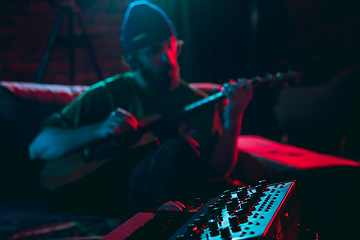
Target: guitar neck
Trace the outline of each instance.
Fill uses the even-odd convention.
[[[210,96],[188,105],[174,113],[168,116],[163,117],[156,121],[139,128],[138,131],[129,133],[126,137],[130,137],[137,136],[141,135],[149,131],[161,126],[172,122],[181,120],[195,113],[200,111],[217,102],[225,98],[225,94],[221,91]],[[257,76],[250,79],[252,87],[256,87],[265,83],[284,83],[298,80],[304,76],[301,72],[288,71],[290,72],[284,73],[268,74],[262,77]],[[228,84],[226,83],[222,86],[224,87]]]

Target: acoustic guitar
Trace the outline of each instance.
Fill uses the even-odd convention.
[[[187,106],[171,115],[162,117],[151,123],[139,127],[137,131],[126,133],[118,137],[109,139],[105,141],[95,143],[85,147],[79,151],[62,158],[51,159],[46,161],[40,173],[40,182],[43,187],[49,189],[53,189],[67,185],[86,176],[102,166],[115,157],[123,154],[127,154],[131,151],[141,151],[144,149],[151,149],[154,144],[154,137],[152,130],[174,122],[179,121],[225,98],[224,92],[218,92],[210,96]],[[299,81],[304,75],[300,72],[290,71],[286,73],[279,72],[273,75],[269,74],[262,77],[258,76],[250,79],[253,87],[266,83],[272,84],[294,82]],[[226,87],[227,83],[222,86]]]

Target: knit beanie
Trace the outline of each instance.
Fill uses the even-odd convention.
[[[125,13],[121,27],[120,40],[121,49],[123,54],[127,54],[131,52],[142,48],[148,46],[167,40],[171,36],[177,36],[176,30],[173,24],[164,11],[157,6],[147,1],[136,1],[131,3],[130,3]]]

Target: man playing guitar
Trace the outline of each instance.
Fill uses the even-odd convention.
[[[141,149],[117,156],[89,175],[63,188],[56,189],[56,198],[60,198],[60,205],[67,208],[71,205],[76,206],[78,212],[85,212],[90,209],[95,213],[117,215],[132,214],[149,207],[162,204],[170,200],[179,200],[196,197],[198,190],[212,178],[228,178],[238,160],[238,152],[236,148],[236,140],[240,132],[243,113],[252,96],[252,86],[247,79],[236,81],[231,80],[223,90],[226,104],[214,104],[210,107],[183,120],[175,129],[176,135],[171,134],[175,128],[169,127],[158,130],[157,148],[147,151]],[[48,118],[43,129],[30,145],[29,152],[31,159],[47,161],[62,158],[93,144],[108,139],[114,139],[135,131],[148,122],[151,117],[165,116],[207,96],[205,92],[193,90],[180,77],[177,59],[181,49],[182,43],[177,37],[176,31],[172,23],[161,9],[146,1],[137,1],[130,4],[125,14],[121,29],[120,44],[126,61],[131,68],[130,72],[113,76],[97,83],[58,113]]]

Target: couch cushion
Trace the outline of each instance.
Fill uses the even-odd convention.
[[[322,154],[312,151],[290,145],[284,144],[279,143],[259,136],[244,135],[239,137],[237,142],[239,150],[262,157],[271,161],[293,168],[305,170],[309,170],[318,168],[335,167],[343,166],[356,167],[360,167],[360,163],[347,159],[326,154]],[[267,164],[271,164],[270,162]]]
[[[88,89],[90,86],[72,85],[46,84],[31,83],[25,82],[19,82],[1,81],[1,86],[7,89],[14,94],[23,98],[28,99],[36,100],[42,103],[53,103],[65,106],[69,103],[84,91]]]

